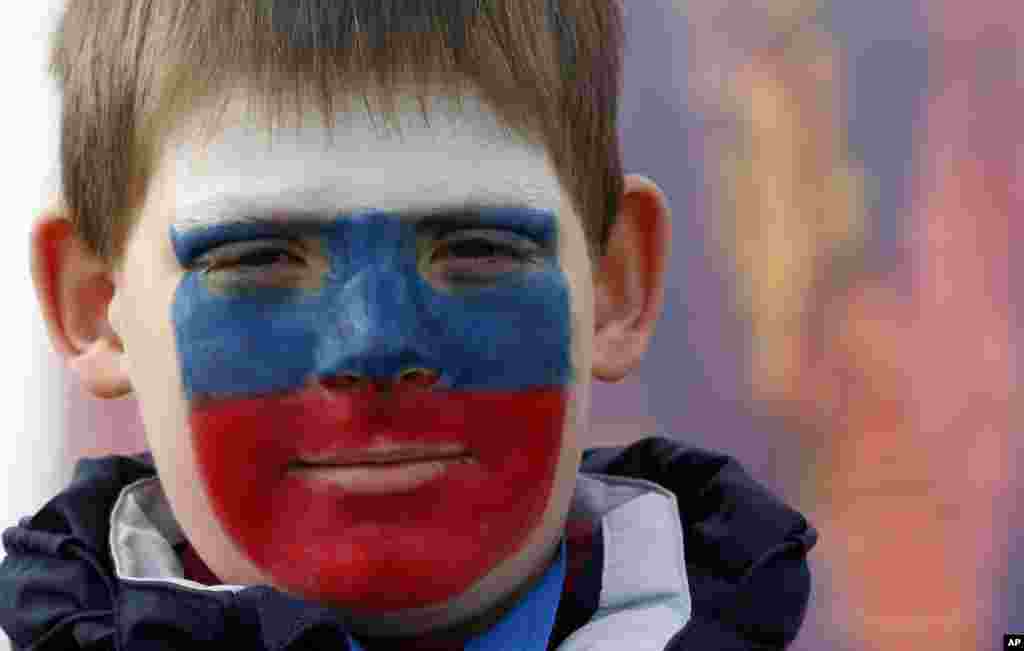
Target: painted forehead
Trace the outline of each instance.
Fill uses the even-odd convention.
[[[434,97],[425,123],[415,100],[402,100],[397,131],[355,104],[338,113],[335,128],[328,131],[316,114],[306,114],[300,126],[276,125],[272,133],[237,101],[225,116],[227,126],[204,148],[195,141],[185,141],[175,148],[176,196],[175,230],[180,232],[219,223],[300,212],[305,220],[317,215],[331,221],[339,215],[369,211],[420,214],[473,205],[515,205],[558,214],[561,203],[561,188],[544,147],[508,133],[501,127],[493,111],[476,98],[466,97],[460,109],[450,98]]]

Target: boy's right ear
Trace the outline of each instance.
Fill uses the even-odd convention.
[[[131,393],[131,385],[125,369],[124,347],[108,316],[115,289],[111,270],[92,254],[76,234],[64,208],[59,201],[39,215],[33,224],[30,240],[31,275],[50,341],[58,354],[64,358],[88,391],[99,398],[119,398]]]

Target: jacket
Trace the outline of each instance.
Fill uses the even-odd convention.
[[[819,536],[806,519],[752,479],[733,458],[663,437],[648,437],[626,446],[585,450],[558,559],[531,592],[486,634],[467,643],[466,650],[513,648],[525,651],[648,651],[785,649],[795,638],[806,614],[811,584],[807,555]],[[263,586],[226,586],[187,558],[188,545],[170,510],[150,454],[80,459],[69,487],[2,535],[7,555],[0,566],[0,624],[16,649],[53,650],[249,649],[291,651],[323,648],[366,651],[327,608]]]

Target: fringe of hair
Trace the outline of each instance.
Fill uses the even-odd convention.
[[[272,122],[303,113],[310,102],[332,127],[338,97],[361,96],[371,116],[393,120],[400,96],[415,93],[426,119],[425,98],[440,92],[458,97],[471,89],[489,103],[509,130],[538,139],[548,151],[561,182],[582,220],[592,258],[601,255],[618,211],[622,188],[622,162],[616,127],[621,81],[624,31],[620,0],[201,0],[69,0],[52,40],[49,69],[61,87],[63,106],[60,150],[62,195],[77,233],[97,257],[119,267],[163,146],[170,134],[199,107],[226,109],[228,93],[242,88]]]

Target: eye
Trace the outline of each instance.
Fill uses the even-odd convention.
[[[523,252],[519,249],[504,243],[497,242],[481,237],[469,237],[455,241],[442,243],[434,253],[433,260],[443,257],[462,259],[490,259],[502,257],[523,258]]]
[[[478,229],[455,232],[446,236],[436,243],[429,260],[430,265],[450,280],[480,280],[515,271],[519,271],[535,262],[537,253],[539,249],[537,245],[524,237],[508,232]]]
[[[287,248],[272,245],[243,243],[239,245],[230,245],[218,248],[203,258],[203,273],[208,274],[223,272],[239,275],[264,274],[282,270],[294,269],[297,265],[303,265],[304,261]]]

